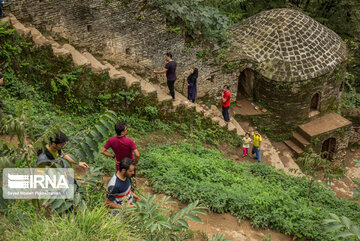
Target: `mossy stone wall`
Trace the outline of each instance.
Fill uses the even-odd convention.
[[[269,116],[256,118],[260,125],[271,125],[271,128],[279,132],[290,132],[299,125],[309,121],[310,105],[312,96],[316,93],[320,93],[320,102],[319,107],[320,115],[323,115],[332,111],[337,111],[339,108],[339,104],[341,101],[341,96],[340,87],[344,79],[345,71],[345,64],[342,64],[333,71],[323,76],[310,80],[299,82],[281,82],[270,80],[255,72],[254,88],[253,93],[254,100],[259,104],[263,106],[269,111]]]

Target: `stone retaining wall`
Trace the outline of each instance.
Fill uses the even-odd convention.
[[[21,21],[31,23],[42,32],[48,33],[56,40],[66,40],[78,48],[85,48],[94,53],[100,52],[120,66],[133,70],[145,78],[154,78],[161,82],[166,80],[161,76],[154,77],[152,69],[162,69],[165,65],[165,52],[173,52],[174,60],[178,62],[176,89],[181,92],[183,82],[189,74],[188,72],[193,66],[199,68],[198,89],[198,96],[203,96],[210,92],[213,94],[223,88],[209,85],[211,74],[214,69],[196,57],[201,48],[187,46],[182,35],[176,34],[166,30],[165,19],[156,11],[149,9],[142,0],[113,0],[106,4],[104,0],[71,1],[59,0],[17,0],[10,7],[11,12]]]

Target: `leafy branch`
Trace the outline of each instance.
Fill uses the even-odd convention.
[[[169,197],[165,196],[160,201],[156,201],[156,195],[147,194],[146,196],[140,195],[142,200],[138,202],[135,206],[128,209],[134,212],[134,217],[132,221],[139,226],[140,230],[150,235],[150,240],[158,240],[162,239],[166,237],[173,241],[181,240],[180,235],[182,231],[190,229],[186,219],[201,223],[201,219],[196,215],[201,214],[206,214],[203,210],[207,208],[199,204],[198,201],[190,204],[186,207],[175,213],[171,212],[168,216],[163,214],[168,212],[166,208],[164,208],[165,205],[174,202],[169,201]]]
[[[351,220],[348,218],[344,216],[338,217],[336,214],[330,213],[330,216],[333,218],[324,220],[324,226],[325,224],[324,232],[327,233],[331,232],[335,232],[337,234],[331,239],[335,240],[340,239],[338,238],[349,240],[360,240],[360,230],[358,226],[354,225],[351,224]]]

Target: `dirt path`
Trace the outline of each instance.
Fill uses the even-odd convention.
[[[218,233],[225,234],[227,239],[234,241],[262,241],[264,237],[271,238],[272,241],[292,241],[293,238],[272,230],[255,228],[251,226],[250,222],[246,220],[239,220],[228,213],[219,214],[208,211],[206,215],[199,215],[203,223],[192,222],[194,221],[188,221],[191,230],[195,232],[193,241],[205,241],[210,240],[212,235],[216,235]],[[139,175],[137,178],[137,185],[144,195],[148,193],[155,194],[151,186],[150,186],[145,178]],[[188,204],[181,202],[174,198],[168,199],[175,202],[166,205],[165,207],[174,211],[178,211],[186,206]],[[107,176],[103,176],[104,186],[106,186],[111,177]],[[156,199],[159,201],[166,195],[164,194],[157,194]],[[207,235],[207,239],[203,237]]]
[[[18,138],[16,134],[12,137],[13,136],[6,134],[2,134],[4,135],[0,135],[0,139],[2,139],[6,141],[7,142],[11,143],[13,145],[17,146],[18,144]],[[29,138],[27,138],[26,137],[27,143],[31,143],[33,141]]]

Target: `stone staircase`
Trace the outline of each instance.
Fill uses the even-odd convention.
[[[222,113],[216,106],[212,105],[209,110],[207,106],[191,102],[184,96],[176,91],[176,100],[173,101],[166,88],[160,85],[151,83],[149,81],[120,69],[116,69],[113,65],[105,61],[100,61],[87,51],[81,52],[76,49],[70,44],[60,44],[54,41],[52,37],[46,37],[30,24],[28,27],[19,22],[14,15],[9,14],[9,17],[1,19],[0,21],[10,23],[19,34],[25,37],[30,37],[34,42],[36,47],[51,46],[53,53],[57,56],[71,57],[75,66],[87,67],[91,68],[91,70],[97,73],[108,73],[111,80],[122,80],[128,88],[139,87],[142,94],[146,96],[151,95],[155,95],[159,104],[164,103],[171,107],[167,111],[172,112],[180,107],[184,107],[188,110],[193,110],[198,114],[206,118],[211,119],[212,122],[229,131],[234,132],[239,136],[244,136],[245,132],[238,122],[233,117],[229,123],[227,123],[223,120]],[[291,156],[284,156],[280,157],[279,153],[265,136],[263,136],[264,147],[262,152],[268,163],[279,169],[283,169],[291,175],[296,175],[288,170],[291,168],[299,169],[297,175],[302,173]],[[282,163],[283,158],[286,160],[286,164]]]
[[[172,111],[174,111],[180,106],[184,106],[188,109],[194,108],[197,113],[209,118],[214,122],[219,124],[222,128],[226,128],[230,131],[234,131],[239,135],[244,135],[245,133],[239,124],[234,119],[228,124],[223,120],[222,113],[216,106],[212,106],[208,111],[205,106],[189,102],[186,97],[177,92],[176,93],[176,100],[173,102],[171,96],[167,94],[166,88],[160,85],[154,84],[137,76],[128,73],[122,70],[119,70],[109,63],[105,61],[102,63],[93,56],[93,55],[86,51],[81,53],[69,44],[65,44],[61,45],[55,41],[50,37],[46,37],[33,27],[26,27],[16,19],[15,15],[9,14],[9,17],[3,19],[0,21],[10,22],[16,31],[21,35],[25,37],[31,37],[36,46],[39,47],[47,45],[51,45],[52,50],[56,56],[70,56],[76,66],[86,67],[90,67],[95,73],[108,72],[110,78],[114,80],[124,78],[126,86],[129,88],[134,87],[134,85],[138,85],[145,96],[153,94],[157,96],[158,102],[170,102],[172,106]]]
[[[346,126],[351,125],[351,122],[344,118],[340,115],[336,113],[330,113],[323,116],[313,119],[307,123],[301,125],[293,132],[290,140],[286,140],[285,143],[296,155],[301,155],[316,137],[325,133],[328,133],[338,129]]]
[[[288,140],[284,141],[287,146],[294,152],[298,155],[301,155],[304,151],[306,147],[310,144],[310,141],[304,133],[303,133],[300,128],[299,130],[295,131],[292,132],[292,136],[290,140]]]

